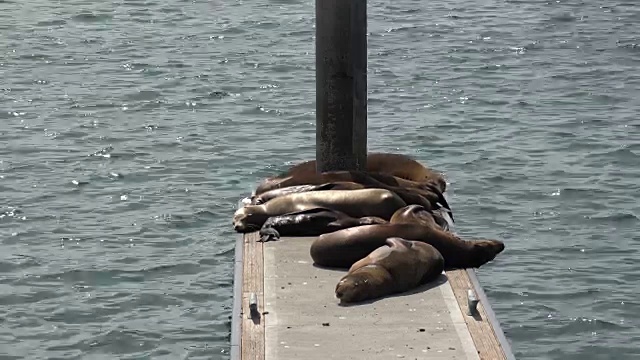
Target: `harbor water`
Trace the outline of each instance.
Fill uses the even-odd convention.
[[[0,333],[0,359],[229,359],[235,233],[230,218],[239,199],[249,193],[259,180],[315,156],[314,0],[201,0],[33,1],[0,0]],[[557,0],[369,1],[368,6],[368,150],[407,154],[446,174],[458,232],[464,237],[502,239],[507,249],[477,272],[517,359],[640,359],[640,232],[640,4],[630,1]]]

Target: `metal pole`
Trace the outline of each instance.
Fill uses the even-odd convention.
[[[318,172],[337,170],[365,170],[367,153],[367,26],[366,0],[316,0],[316,167]]]

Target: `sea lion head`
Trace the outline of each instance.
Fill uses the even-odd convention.
[[[471,253],[470,265],[477,268],[492,260],[500,253],[506,248],[503,242],[496,240],[478,240],[476,241],[472,241],[473,250]]]
[[[381,265],[373,263],[372,263],[348,272],[336,285],[335,294],[341,303],[347,303],[360,302],[368,299],[377,297],[383,287],[390,285],[388,283],[391,278],[391,274]],[[404,246],[404,244],[395,244],[390,247]]]
[[[253,205],[248,205],[241,208],[236,211],[233,217],[233,224],[235,231],[242,233],[248,233],[252,232],[257,231],[261,228],[262,224],[266,221],[268,217],[263,210],[262,206],[258,205],[252,206]]]
[[[335,294],[341,303],[349,303],[362,301],[363,299],[367,298],[367,293],[371,291],[372,284],[367,273],[365,272],[357,272],[357,271],[343,277],[338,283],[335,290]]]

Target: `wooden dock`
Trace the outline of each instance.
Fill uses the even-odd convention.
[[[439,280],[408,293],[392,296],[368,303],[350,306],[340,306],[334,294],[335,285],[346,271],[320,268],[314,265],[309,253],[310,244],[316,238],[302,237],[284,237],[280,240],[265,243],[257,242],[257,232],[238,237],[236,248],[234,287],[234,300],[231,342],[231,360],[352,359],[515,359],[473,269],[449,271],[443,272]]]

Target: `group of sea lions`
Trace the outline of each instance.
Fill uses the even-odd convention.
[[[446,189],[446,182],[442,175],[427,168],[417,161],[405,155],[389,153],[369,153],[365,171],[333,171],[317,173],[315,161],[308,161],[294,166],[279,176],[266,179],[257,188],[249,203],[235,212],[233,220],[234,229],[241,233],[260,231],[260,241],[278,240],[282,236],[319,236],[311,245],[310,254],[316,265],[349,269],[347,274],[338,282],[334,294],[343,303],[360,302],[410,290],[435,279],[446,269],[478,267],[494,259],[504,248],[503,242],[496,240],[463,240],[449,230],[448,216],[453,222],[453,214],[443,194]]]

